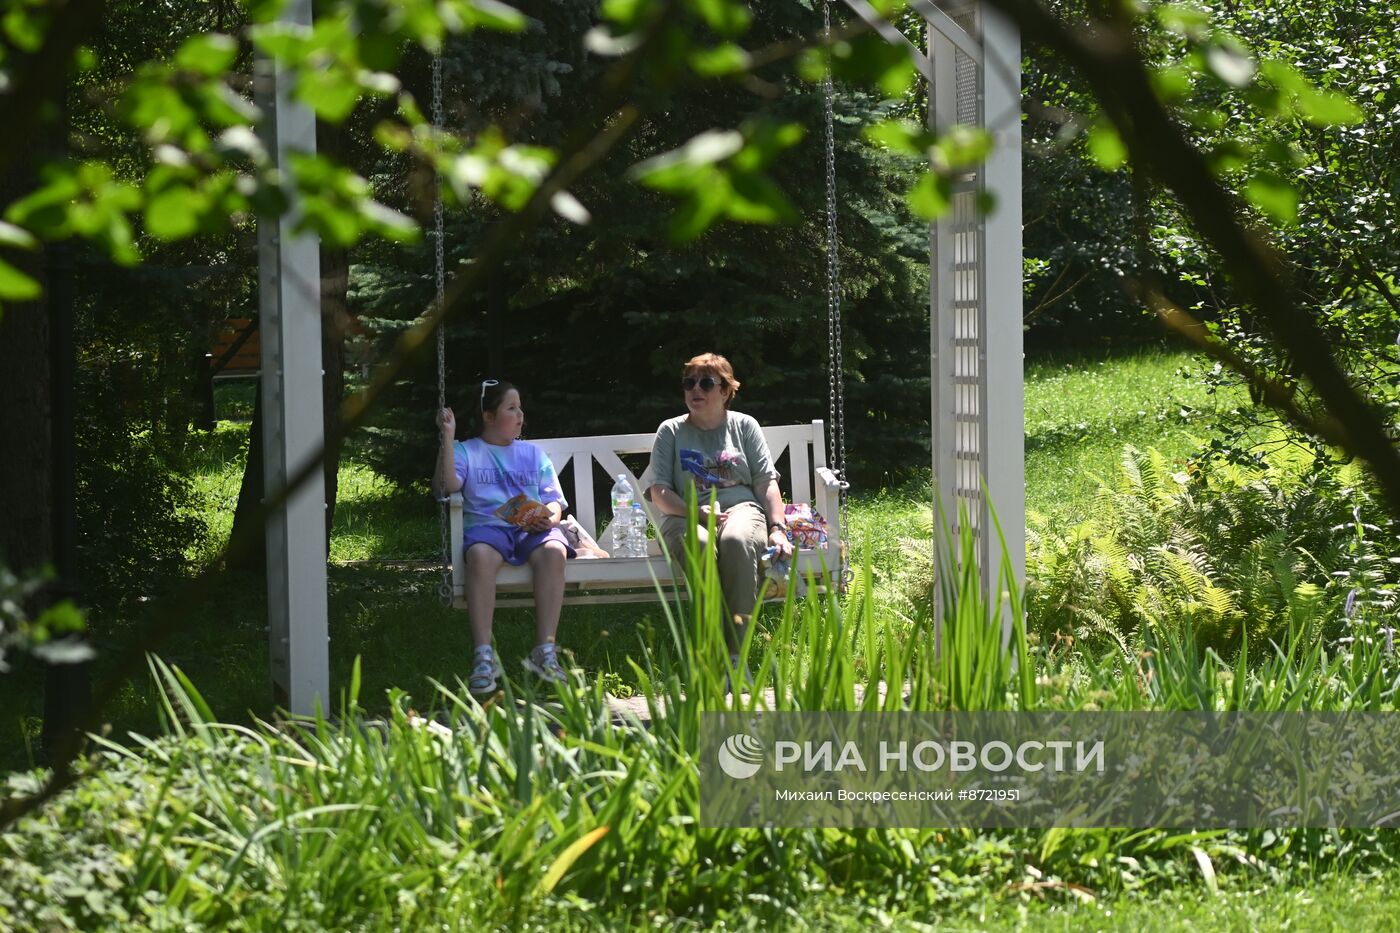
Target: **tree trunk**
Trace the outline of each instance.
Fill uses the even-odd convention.
[[[323,417],[324,436],[329,438],[339,430],[341,405],[344,389],[345,337],[349,321],[347,302],[348,292],[348,250],[323,247],[320,248],[322,313]],[[328,550],[338,490],[338,468],[341,446],[337,443],[328,452],[325,462],[326,539]]]
[[[56,297],[52,264],[54,246],[45,255],[21,254],[4,257],[45,285],[44,295],[33,303],[8,305],[0,317],[0,404],[0,435],[8,451],[0,462],[0,563],[22,576],[55,567],[58,576],[24,611],[36,616],[56,600],[76,595],[73,459],[74,388],[71,286],[66,280]],[[77,736],[76,728],[90,703],[89,671],[86,663],[47,666],[41,755],[50,760],[64,757],[66,744]],[[0,204],[9,204],[24,187],[25,177],[15,175],[0,190]],[[63,378],[67,387],[56,396],[55,378]],[[56,398],[62,402],[62,412],[55,412]],[[72,274],[65,264],[58,274]],[[61,415],[63,424],[55,425],[55,414]]]
[[[228,567],[232,570],[261,573],[265,570],[266,550],[263,529],[255,520],[256,513],[264,494],[263,432],[262,427],[263,404],[261,385],[255,397],[252,423],[250,427],[248,450],[231,532]]]
[[[340,424],[340,407],[344,392],[345,340],[350,321],[348,305],[348,275],[349,257],[347,249],[328,247],[323,243],[319,249],[321,286],[323,397],[323,437],[329,438],[338,432]],[[338,469],[341,447],[338,443],[327,452],[324,475],[326,536],[328,554],[338,489]],[[319,153],[339,162],[346,161],[346,132],[343,127],[317,122],[317,146]]]
[[[7,452],[0,459],[0,560],[17,572],[37,570],[53,562],[51,403],[51,372],[49,316],[45,300],[29,304],[8,304],[0,318],[0,405],[0,434]],[[5,258],[24,268],[14,255]]]

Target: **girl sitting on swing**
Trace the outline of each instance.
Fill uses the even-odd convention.
[[[503,670],[491,644],[497,574],[504,563],[531,566],[536,614],[536,647],[522,663],[526,670],[549,682],[564,683],[568,678],[557,657],[555,638],[563,599],[565,560],[576,553],[558,525],[566,502],[550,459],[537,446],[519,439],[525,421],[519,391],[508,382],[489,379],[482,382],[480,397],[481,427],[477,435],[465,441],[456,441],[456,421],[451,407],[438,411],[440,446],[433,482],[434,493],[441,497],[460,490],[463,495],[464,538],[463,551],[466,565],[469,615],[475,649],[467,686],[474,695],[494,693]]]

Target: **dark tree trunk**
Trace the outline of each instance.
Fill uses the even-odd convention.
[[[338,432],[340,425],[340,407],[344,392],[345,341],[350,321],[348,302],[348,275],[349,257],[347,249],[328,247],[323,243],[319,249],[321,285],[323,397],[323,437],[330,438]],[[325,462],[326,539],[328,552],[338,490],[338,467],[341,448],[337,443],[327,454]],[[317,122],[317,146],[321,154],[340,162],[346,161],[346,133],[345,128]]]
[[[248,450],[231,532],[228,569],[251,572],[261,572],[265,569],[266,551],[262,527],[256,521],[256,513],[264,493],[264,462],[262,421],[263,405],[261,385],[255,397],[252,423],[250,427]]]
[[[0,416],[0,433],[6,452],[0,460],[0,559],[16,571],[37,570],[53,561],[52,493],[51,372],[49,315],[45,300],[29,304],[7,304],[0,319]],[[12,254],[6,259],[24,268],[21,258]]]
[[[506,356],[505,351],[505,329],[504,325],[507,313],[507,294],[503,275],[494,275],[487,285],[486,313],[487,319],[487,371],[484,378],[505,378],[504,369]],[[473,412],[473,423],[480,419],[480,414]]]
[[[40,281],[45,293],[36,303],[7,305],[0,319],[0,433],[7,452],[0,462],[0,561],[22,575],[53,567],[57,577],[26,610],[35,615],[60,598],[71,598],[76,592],[73,437],[75,382],[70,270],[66,262],[55,264],[55,247],[42,254],[11,253],[4,258]],[[88,709],[88,670],[86,665],[50,665],[46,676],[45,711],[41,748],[44,758],[63,757],[66,743],[77,736],[76,725]],[[0,206],[7,205],[28,189],[34,175],[28,165],[0,182]],[[62,147],[64,122],[60,120],[45,129],[41,153],[50,156]]]
[[[48,594],[51,601],[78,599],[76,498],[77,494],[76,467],[77,374],[71,248],[59,243],[48,250],[47,272],[50,325],[51,390],[50,433],[52,463],[51,498],[54,582]],[[91,707],[91,677],[88,663],[49,664],[46,673],[44,718],[41,740],[43,754],[50,760],[67,760],[73,744],[81,739],[81,726]]]

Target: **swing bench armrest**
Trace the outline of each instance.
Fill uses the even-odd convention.
[[[824,466],[815,468],[814,472],[817,482],[813,491],[813,508],[830,521],[833,517],[832,506],[839,505],[839,496],[844,483],[830,468]]]
[[[842,553],[845,530],[841,525],[840,504],[840,491],[848,485],[830,468],[824,466],[815,468],[814,472],[817,482],[813,492],[813,508],[826,519],[828,528],[828,539],[838,555]]]
[[[454,599],[463,596],[465,592],[465,571],[462,550],[464,530],[464,499],[462,493],[458,491],[450,494],[446,499],[449,516],[449,533],[451,553],[452,581]]]
[[[826,488],[827,492],[839,491],[843,485],[843,481],[828,467],[822,466],[815,469],[815,473],[817,477]]]

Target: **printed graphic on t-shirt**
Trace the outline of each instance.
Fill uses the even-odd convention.
[[[514,498],[519,497],[543,504],[559,502],[562,508],[566,503],[558,484],[557,476],[550,461],[539,449],[525,442],[517,442],[503,448],[492,447],[477,439],[457,443],[454,457],[457,476],[462,484],[465,523],[468,528],[483,524],[501,525],[511,522],[512,509],[503,515],[500,510]]]
[[[680,463],[684,471],[692,475],[698,488],[703,489],[732,487],[738,485],[738,480],[733,477],[735,470],[742,461],[742,455],[727,449],[722,451],[713,459],[707,457],[703,451],[682,447],[679,456]]]
[[[476,484],[487,485],[510,486],[519,488],[532,486],[539,482],[540,474],[538,470],[527,470],[509,469],[503,470],[498,467],[478,467],[474,470]]]

